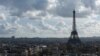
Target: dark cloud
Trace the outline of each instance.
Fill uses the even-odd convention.
[[[72,17],[72,11],[75,9],[77,12],[77,17],[87,17],[88,16],[93,12],[91,11],[95,9],[95,1],[93,0],[57,0],[59,1],[55,4],[57,4],[56,7],[54,7],[51,11],[50,9],[50,13],[58,16],[67,17]],[[81,8],[82,6],[86,8],[83,8],[83,10],[85,11],[79,12],[78,12]],[[84,9],[87,9],[86,12]],[[89,9],[90,8],[92,9]]]
[[[21,16],[22,13],[30,10],[40,10],[45,12],[49,4],[48,0],[19,0],[21,1],[17,0],[0,0],[0,4],[10,8],[12,9],[16,8],[17,10],[17,12],[12,12],[12,15]],[[75,8],[76,10],[81,9],[77,7],[81,6],[82,3],[86,8],[89,8],[90,6],[91,10],[95,8],[95,0],[80,0],[82,1],[78,0],[57,0],[57,2],[55,2],[56,6],[57,7],[53,7],[55,8],[49,10],[48,12],[54,15],[65,17],[71,17],[72,16],[72,12]],[[85,11],[83,12],[77,13],[79,14],[78,17],[83,17],[81,16],[85,17],[89,15],[90,13],[91,15],[91,12]]]
[[[77,3],[76,0],[75,1],[74,3],[73,0],[58,0],[57,4],[56,2],[56,7],[52,9],[54,10],[50,10],[51,13],[59,16],[66,17],[71,17],[73,9],[75,9]]]
[[[24,12],[31,10],[46,10],[48,4],[48,0],[19,0],[21,1],[17,0],[0,0],[0,5],[6,6],[7,7],[11,9],[11,10],[15,8],[16,10],[17,8],[17,12],[13,12],[12,15],[18,15],[19,16]]]
[[[96,0],[81,0],[81,1],[85,6],[86,7],[90,7],[91,9],[95,9],[96,6],[95,3]]]
[[[12,7],[10,6],[14,7],[24,10],[28,10],[33,8],[38,10],[43,9],[41,10],[46,9],[47,4],[48,4],[47,0],[19,0],[21,1],[17,0],[0,0],[0,4],[3,5],[8,6]]]

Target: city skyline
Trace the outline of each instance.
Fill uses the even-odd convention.
[[[100,15],[100,1],[98,0],[74,0],[76,1],[70,0],[9,0],[0,0],[0,37],[8,37],[12,36],[23,37],[60,37],[58,38],[65,37],[69,37],[72,29],[72,18],[73,16],[72,12],[75,8],[76,12],[77,24],[77,29],[80,37],[85,37],[100,36],[100,19],[99,21]]]

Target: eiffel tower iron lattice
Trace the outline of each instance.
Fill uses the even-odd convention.
[[[76,15],[75,16],[76,13],[74,9],[73,12],[73,23],[71,35],[69,39],[68,40],[67,44],[74,45],[78,45],[82,44],[81,40],[79,38],[78,33],[76,27],[76,17],[75,19]]]

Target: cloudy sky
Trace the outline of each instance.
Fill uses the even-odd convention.
[[[9,37],[14,35],[18,37],[28,37],[26,36],[33,37],[69,37],[70,35],[72,24],[72,13],[73,9],[75,9],[77,13],[77,28],[79,35],[79,36],[83,37],[82,36],[88,37],[95,36],[100,36],[100,0],[0,0],[0,37]]]

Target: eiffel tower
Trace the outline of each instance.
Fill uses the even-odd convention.
[[[78,33],[76,27],[76,23],[75,14],[75,10],[73,10],[73,23],[71,35],[67,43],[67,44],[72,45],[78,45],[82,44],[81,40],[79,38]]]

